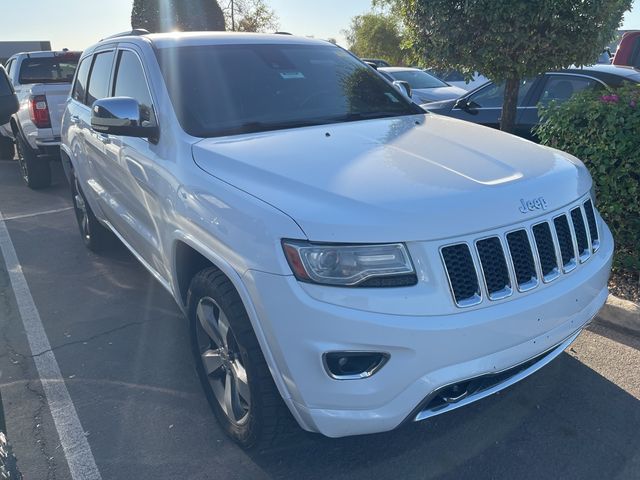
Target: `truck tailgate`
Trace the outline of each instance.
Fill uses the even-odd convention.
[[[32,87],[32,95],[46,95],[47,103],[49,109],[52,131],[54,136],[60,136],[61,123],[66,105],[67,99],[70,93],[71,87],[71,83],[56,83],[54,84],[49,83],[45,84],[37,84]]]

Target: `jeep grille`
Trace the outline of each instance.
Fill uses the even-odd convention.
[[[480,304],[486,298],[493,302],[511,296],[515,290],[522,293],[535,289],[542,283],[549,283],[575,269],[579,263],[585,263],[599,247],[600,240],[593,203],[590,199],[585,202],[537,223],[499,235],[485,236],[470,243],[460,242],[444,246],[440,251],[454,301],[458,307],[467,307]]]

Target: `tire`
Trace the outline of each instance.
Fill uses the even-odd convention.
[[[39,158],[19,133],[16,137],[16,145],[21,175],[23,180],[29,188],[36,190],[45,188],[51,185],[51,170],[48,158]]]
[[[294,420],[276,388],[243,304],[235,288],[226,276],[213,266],[202,271],[193,278],[189,290],[187,300],[193,354],[198,374],[208,401],[220,425],[227,435],[244,449],[260,449],[270,447],[288,433],[298,430]],[[208,362],[205,368],[205,354]],[[231,392],[227,397],[228,387]]]
[[[15,156],[15,150],[13,142],[10,138],[0,136],[0,159],[5,160],[12,160]]]
[[[101,253],[110,250],[116,242],[116,238],[114,234],[99,222],[92,210],[80,186],[76,176],[72,174],[71,181],[71,192],[74,211],[82,239],[86,247],[95,253]]]
[[[8,442],[4,433],[5,432],[0,431],[0,480],[22,480],[22,476],[18,469],[16,459],[13,453],[11,445]]]

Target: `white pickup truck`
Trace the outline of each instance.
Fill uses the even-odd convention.
[[[61,120],[81,52],[63,51],[46,51],[41,52],[19,53],[9,58],[6,65],[7,72],[19,99],[20,109],[11,119],[9,123],[0,126],[0,135],[6,138],[0,140],[0,157],[12,159],[14,151],[14,143],[17,150],[21,174],[26,184],[33,189],[45,188],[51,184],[51,175],[49,162],[50,158],[59,158],[60,134]]]

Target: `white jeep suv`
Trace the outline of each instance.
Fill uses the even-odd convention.
[[[95,251],[106,247],[117,236],[172,295],[188,316],[197,368],[208,399],[224,430],[246,448],[270,440],[292,416],[302,428],[335,437],[385,431],[465,405],[515,383],[550,362],[571,343],[605,303],[613,249],[613,238],[595,208],[590,175],[582,163],[569,155],[484,127],[423,112],[377,73],[344,50],[325,42],[282,35],[207,33],[147,35],[136,32],[105,39],[83,53],[63,119],[62,136],[63,161],[72,186],[75,210],[85,244]]]

